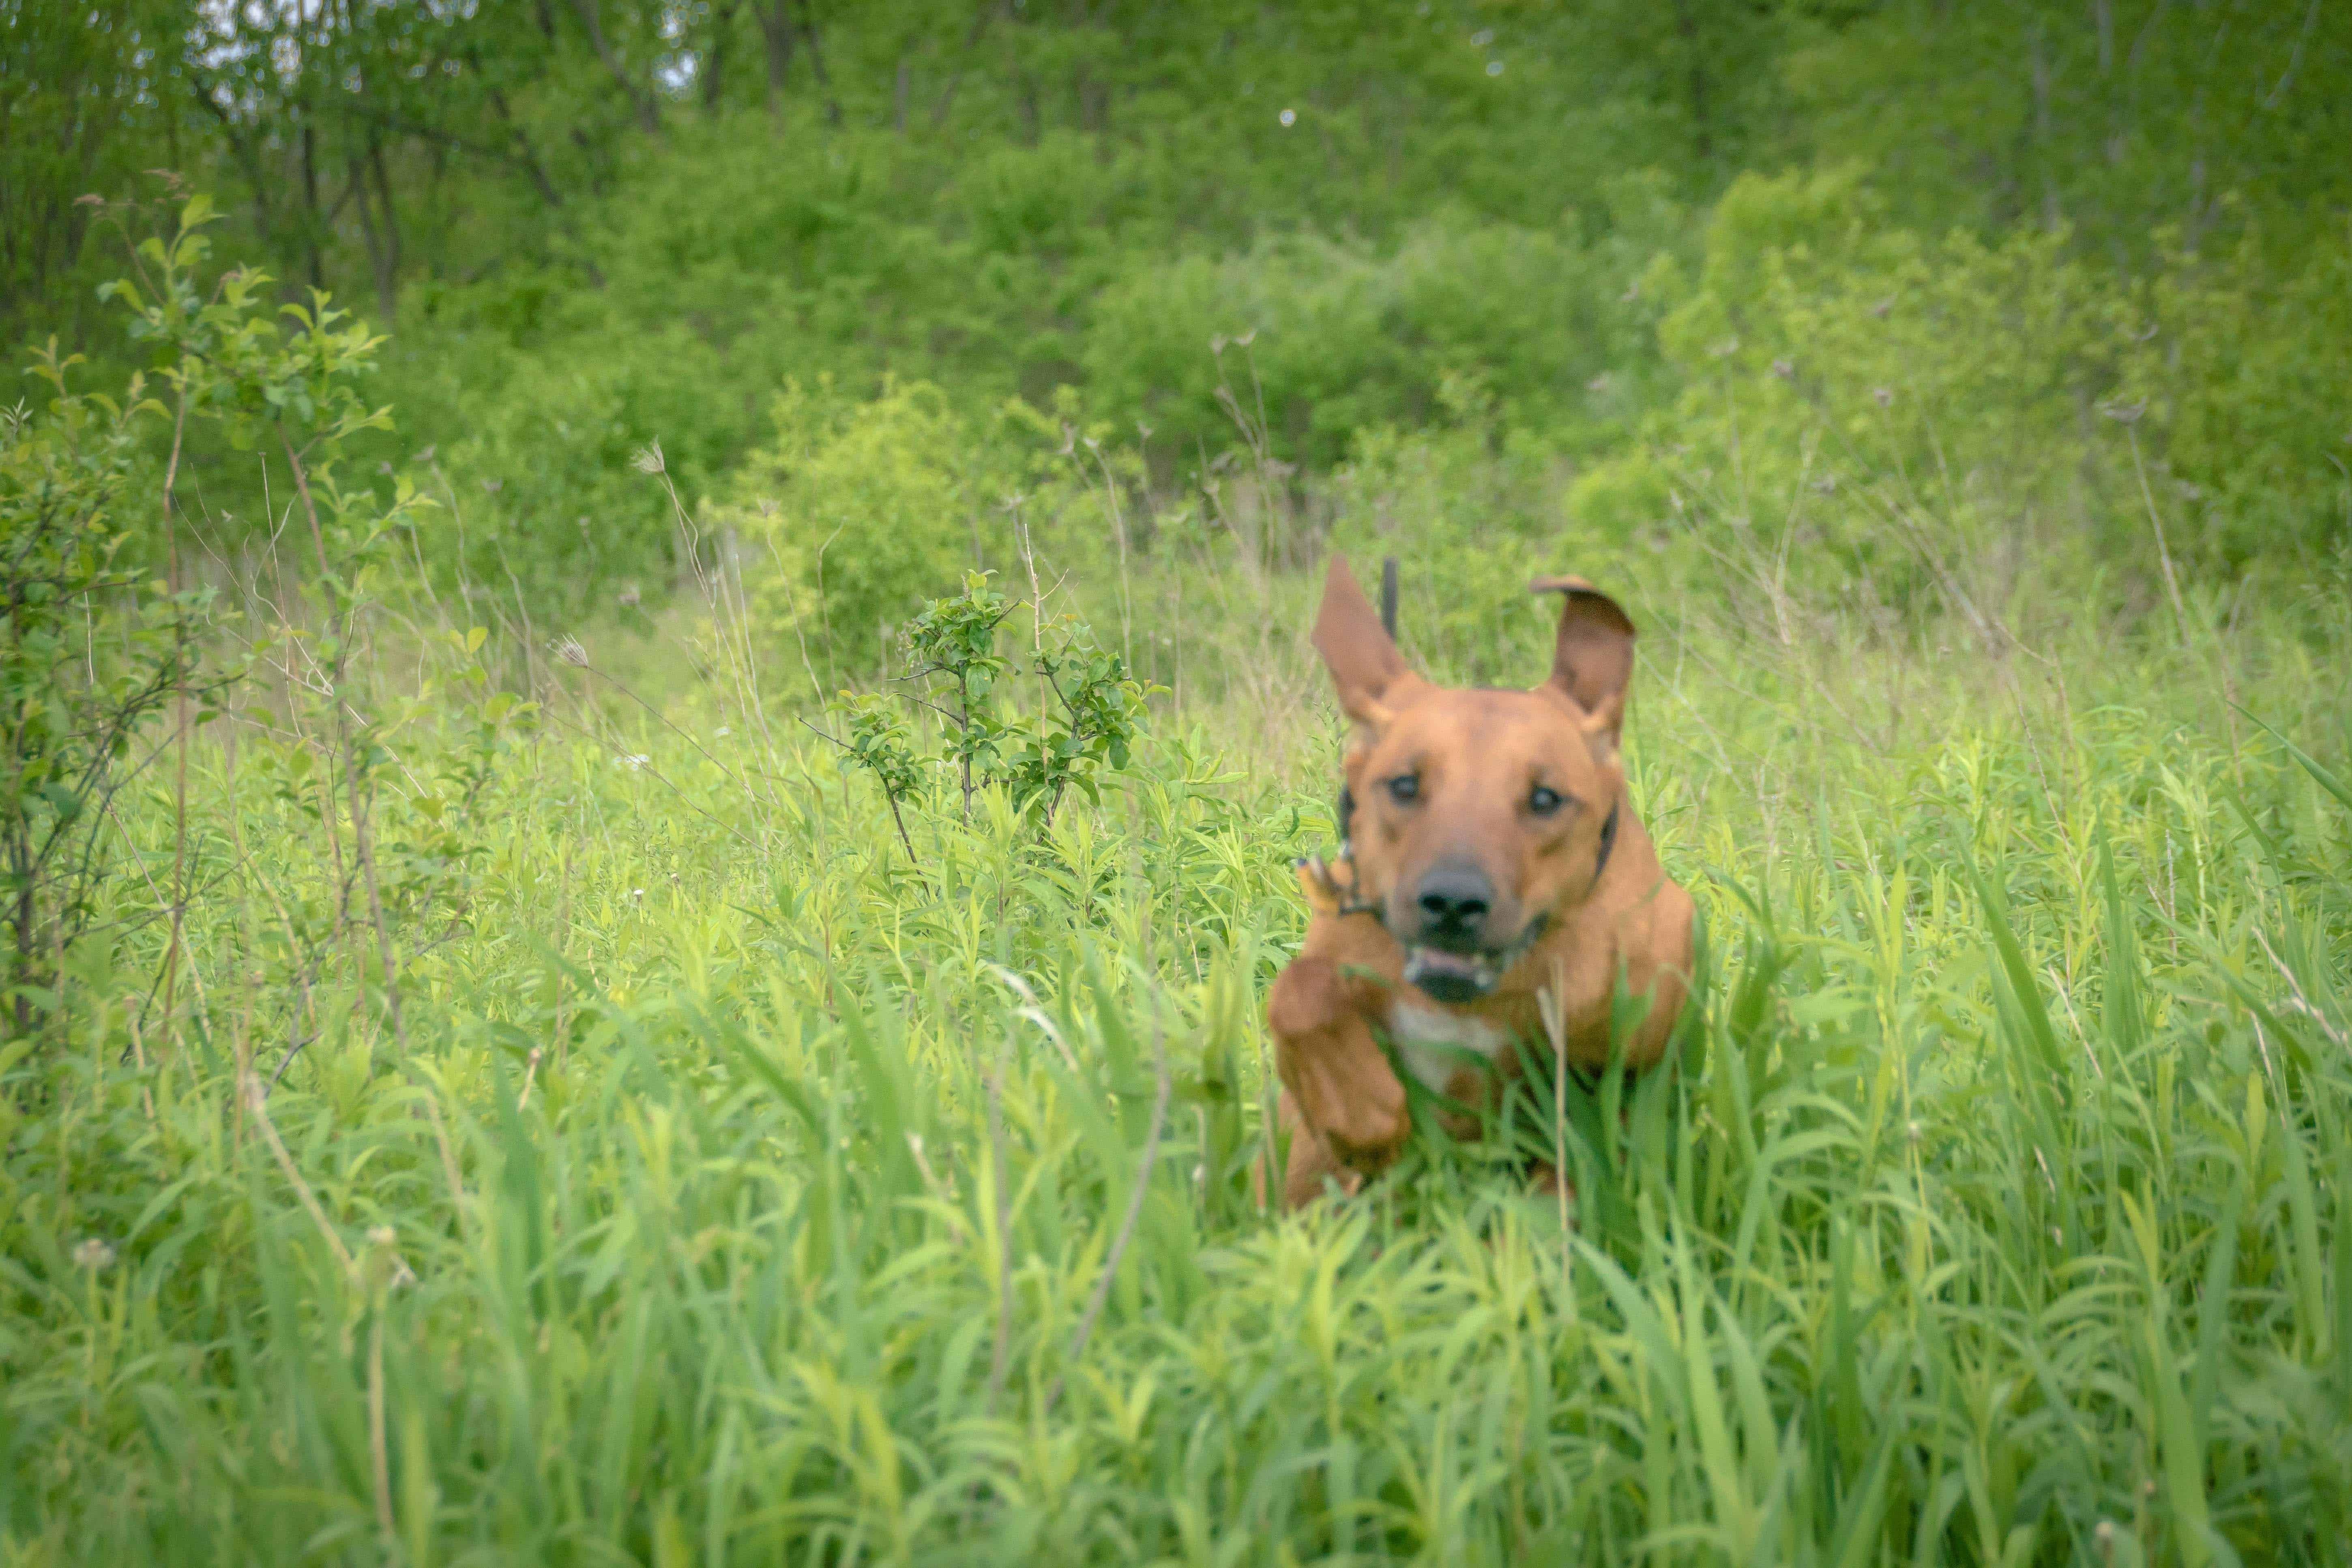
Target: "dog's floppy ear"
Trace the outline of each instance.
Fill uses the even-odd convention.
[[[1312,639],[1332,679],[1342,710],[1356,722],[1376,727],[1385,722],[1397,708],[1396,699],[1405,687],[1418,683],[1357,584],[1343,555],[1333,554]]]
[[[1622,727],[1626,689],[1633,671],[1635,632],[1629,616],[1615,601],[1582,579],[1572,576],[1548,576],[1536,579],[1529,587],[1536,594],[1558,593],[1563,595],[1549,686],[1572,700],[1589,715],[1587,732],[1605,736],[1613,748]]]

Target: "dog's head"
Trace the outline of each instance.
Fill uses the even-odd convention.
[[[1597,884],[1604,836],[1624,784],[1616,750],[1633,657],[1634,627],[1619,605],[1579,578],[1539,578],[1533,591],[1564,595],[1550,679],[1529,690],[1440,689],[1409,669],[1341,558],[1333,558],[1313,639],[1356,731],[1346,756],[1345,811],[1359,900],[1375,906],[1407,954],[1405,978],[1442,1002],[1467,1002],[1487,994],[1551,922],[1589,897]]]

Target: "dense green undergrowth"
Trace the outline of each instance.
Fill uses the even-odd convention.
[[[301,737],[249,721],[211,733],[190,771],[194,905],[180,1013],[142,1005],[160,942],[153,896],[118,880],[118,924],[73,950],[56,1029],[8,1047],[1,1527],[10,1561],[1615,1561],[2330,1562],[2352,1521],[2352,1258],[2340,1221],[2352,1184],[2341,605],[2314,598],[2211,635],[2089,626],[2040,649],[1790,653],[1652,607],[1631,752],[1636,800],[1704,911],[1711,977],[1681,1067],[1625,1094],[1574,1086],[1557,1135],[1582,1177],[1575,1235],[1480,1149],[1423,1145],[1364,1202],[1279,1222],[1251,1196],[1265,1086],[1257,995],[1302,929],[1286,857],[1328,838],[1320,718],[1301,762],[1260,761],[1224,715],[1152,741],[1098,807],[1072,805],[1046,834],[986,790],[967,822],[946,779],[909,816],[911,862],[872,786],[820,739],[709,697],[656,721],[578,664],[551,668],[542,723],[488,743],[423,705],[388,725],[375,806],[402,971],[397,1038],[362,918],[331,934],[335,864]],[[170,872],[173,808],[159,785],[125,819],[152,878]],[[1263,610],[1303,681],[1303,584],[1280,579]],[[474,658],[462,637],[427,662],[461,690]]]

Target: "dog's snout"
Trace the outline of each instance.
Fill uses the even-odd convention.
[[[1489,879],[1474,866],[1456,863],[1434,866],[1420,881],[1415,899],[1427,931],[1434,935],[1475,936],[1494,902],[1494,889]]]

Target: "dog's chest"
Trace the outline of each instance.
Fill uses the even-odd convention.
[[[1465,1051],[1489,1062],[1509,1040],[1508,1031],[1476,1018],[1458,1016],[1398,995],[1391,998],[1386,1018],[1389,1035],[1406,1068],[1419,1082],[1441,1094],[1465,1064],[1461,1054]]]

